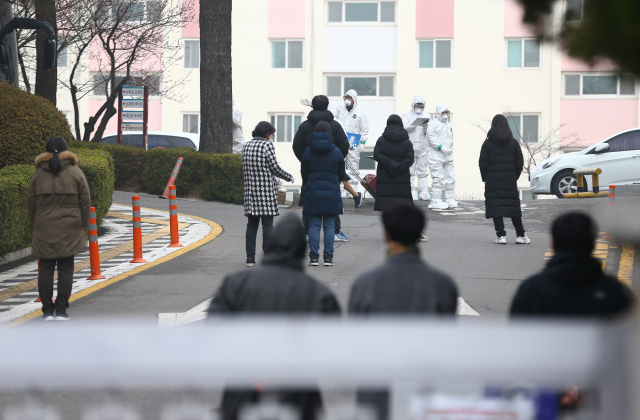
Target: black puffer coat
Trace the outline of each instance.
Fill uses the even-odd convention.
[[[413,147],[407,132],[402,126],[396,125],[390,125],[385,128],[383,135],[378,140],[374,149],[374,158],[378,163],[376,175],[377,196],[374,209],[377,211],[381,211],[391,203],[397,200],[406,200],[413,203],[410,179],[410,168],[414,161],[414,152]]]
[[[523,155],[519,143],[512,139],[511,133],[503,133],[497,128],[491,128],[481,150],[479,165],[482,179],[485,183],[485,196],[486,218],[502,217],[515,218],[522,216],[517,182],[523,168]]]

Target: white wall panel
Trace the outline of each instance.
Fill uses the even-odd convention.
[[[383,26],[379,27],[363,26],[356,27],[350,26],[325,26],[324,71],[341,70],[353,70],[366,71],[391,70],[395,71],[396,67],[397,47],[397,26]]]

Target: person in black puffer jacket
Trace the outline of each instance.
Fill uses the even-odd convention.
[[[386,127],[383,134],[376,143],[374,151],[374,158],[378,163],[376,174],[377,197],[375,201],[374,211],[382,211],[390,204],[398,200],[405,200],[413,204],[410,172],[410,168],[414,161],[414,153],[413,146],[409,138],[408,133],[403,127],[402,118],[394,114],[388,118]]]
[[[495,244],[507,244],[503,217],[511,218],[517,235],[516,244],[530,244],[530,240],[526,235],[523,225],[517,181],[521,174],[523,167],[523,155],[519,143],[514,139],[505,115],[498,114],[493,119],[487,138],[482,145],[479,163],[482,179],[485,184],[485,196],[486,218],[493,218],[497,237]]]

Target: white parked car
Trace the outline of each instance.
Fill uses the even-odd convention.
[[[583,150],[556,156],[547,159],[536,166],[530,177],[530,191],[535,194],[554,194],[562,199],[564,193],[572,193],[577,192],[577,182],[573,171],[577,169],[599,168],[603,171],[599,177],[600,189],[607,190],[609,185],[618,185],[640,183],[640,128],[637,128],[621,132]],[[589,191],[592,191],[590,175],[584,178]]]
[[[147,150],[160,147],[165,148],[187,147],[196,150],[199,145],[199,134],[188,133],[184,132],[154,131],[148,131],[147,136],[148,140],[146,146]],[[138,133],[134,134],[130,132],[122,133],[121,144],[127,146],[142,147],[142,133]],[[117,134],[112,134],[104,135],[100,141],[103,144],[117,144]]]

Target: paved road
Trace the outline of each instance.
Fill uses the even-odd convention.
[[[462,202],[459,210],[440,212],[426,209],[428,203],[422,202],[429,219],[427,231],[429,242],[420,245],[423,255],[428,262],[453,276],[460,289],[461,296],[484,317],[504,317],[508,311],[510,300],[519,282],[541,268],[550,242],[548,232],[549,219],[555,214],[578,205],[577,200],[543,200],[525,203],[525,226],[532,241],[530,246],[514,246],[515,235],[512,228],[508,230],[509,246],[498,246],[493,243],[495,238],[492,224],[485,219],[481,202]],[[104,317],[143,317],[152,320],[161,312],[184,312],[213,295],[225,275],[244,269],[244,236],[246,220],[241,206],[212,202],[179,200],[179,213],[207,218],[222,225],[224,232],[211,242],[169,262],[145,271],[75,302],[69,312],[75,317],[85,318]],[[379,214],[373,211],[373,200],[369,199],[357,210],[350,200],[345,200],[344,231],[352,240],[347,243],[336,243],[335,267],[308,267],[306,271],[334,290],[343,305],[347,303],[349,290],[354,277],[361,271],[384,261],[385,251]],[[153,196],[141,195],[141,206],[159,209],[168,209],[168,202]],[[113,203],[130,204],[132,193],[114,192]],[[284,210],[280,213],[292,212],[302,214],[298,209]],[[586,201],[578,206],[583,208]]]

